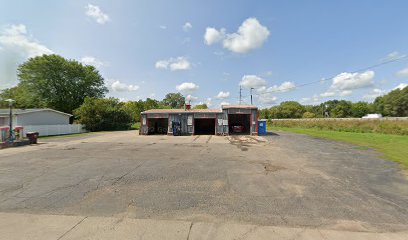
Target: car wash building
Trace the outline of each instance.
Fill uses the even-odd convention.
[[[145,111],[141,113],[141,119],[140,134],[145,135],[159,134],[170,135],[229,135],[236,134],[257,135],[258,129],[258,118],[257,107],[253,105],[223,105],[221,109],[190,109],[189,105],[186,105],[185,109],[153,109]]]

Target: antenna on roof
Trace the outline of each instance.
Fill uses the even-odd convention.
[[[241,106],[242,100],[242,87],[240,84],[239,97],[239,103]]]
[[[251,101],[251,105],[253,105],[253,103],[252,90],[255,89],[251,87],[250,89]]]

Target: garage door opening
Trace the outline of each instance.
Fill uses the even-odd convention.
[[[148,134],[167,134],[168,128],[168,118],[149,118],[148,121]]]
[[[250,114],[229,114],[228,116],[229,134],[250,134]]]
[[[194,134],[199,135],[215,135],[215,120],[216,119],[212,118],[204,119],[194,119]]]

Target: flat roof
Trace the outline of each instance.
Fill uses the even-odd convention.
[[[222,109],[229,109],[233,108],[242,109],[257,109],[257,106],[253,105],[222,105]]]
[[[142,112],[143,114],[152,113],[222,113],[222,110],[220,109],[193,109],[189,110],[179,109],[152,109]]]
[[[65,113],[63,112],[48,108],[42,108],[24,109],[14,109],[14,108],[12,109],[13,115],[17,115],[36,112],[50,111],[70,116],[74,116],[71,114]],[[3,109],[0,109],[0,115],[7,116],[8,116],[9,112],[9,109],[7,108]]]
[[[257,109],[257,106],[254,105],[222,105],[222,109],[190,109],[190,110],[185,110],[185,109],[150,109],[150,110],[146,110],[147,111],[141,112],[142,114],[152,114],[152,113],[173,113],[173,114],[177,114],[177,113],[222,113],[222,109]]]

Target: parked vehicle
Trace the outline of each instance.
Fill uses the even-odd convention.
[[[242,125],[234,125],[230,128],[232,128],[232,132],[235,133],[240,133],[244,132],[244,126]]]

